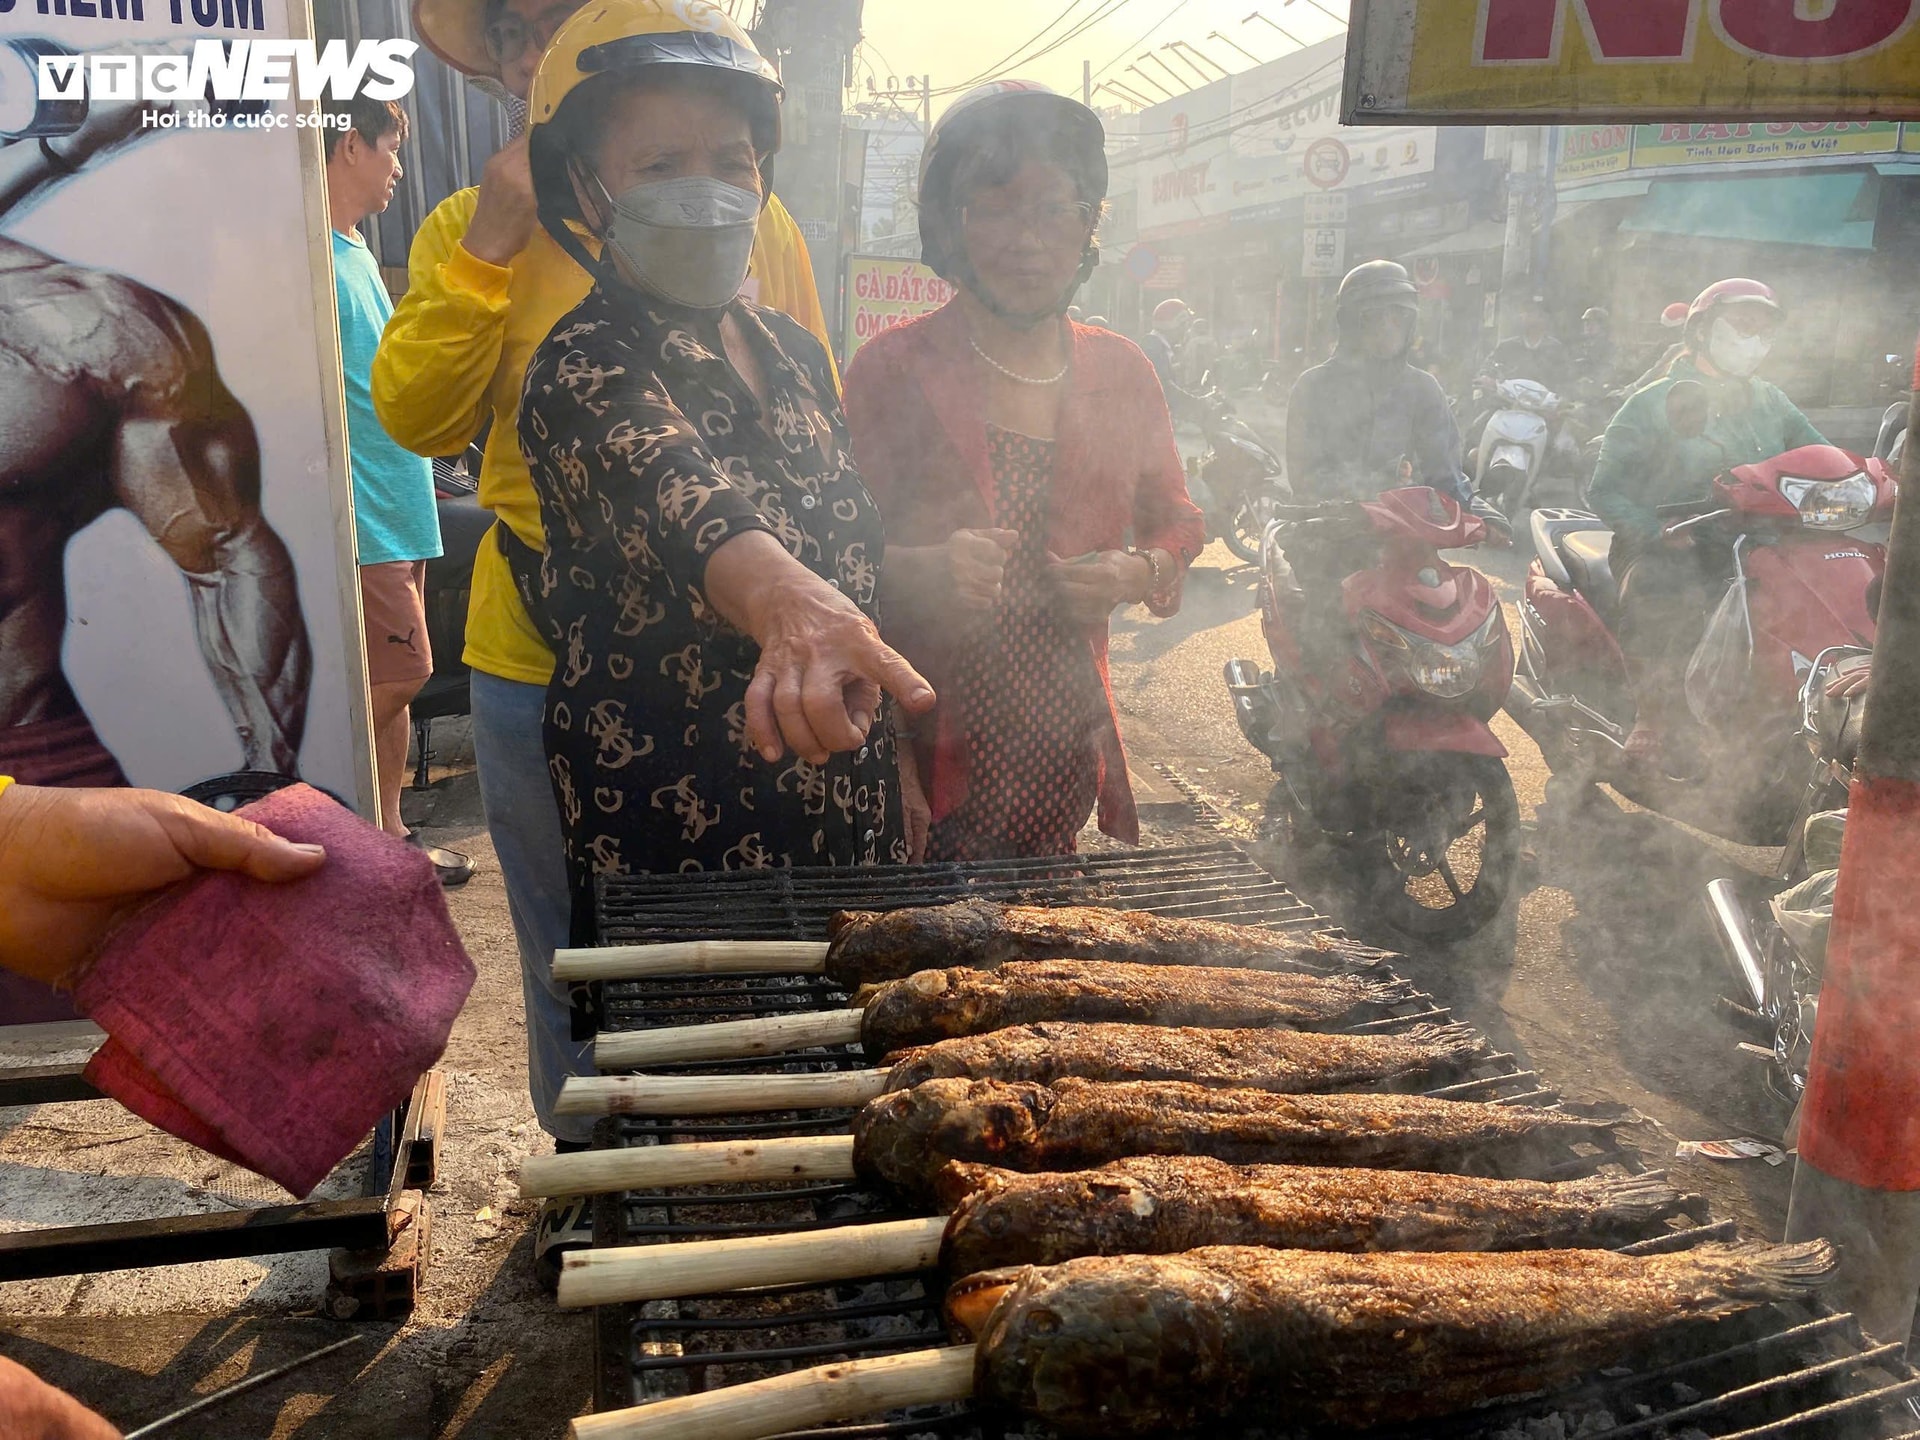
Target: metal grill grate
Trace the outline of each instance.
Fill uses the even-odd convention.
[[[1395,1440],[1528,1440],[1551,1434],[1594,1440],[1753,1440],[1776,1436],[1802,1440],[1920,1440],[1919,1382],[1892,1347],[1869,1348],[1851,1318],[1808,1306],[1779,1306],[1701,1331],[1689,1349],[1669,1346],[1644,1369],[1600,1379],[1561,1394],[1392,1434]],[[598,934],[608,944],[699,938],[821,938],[836,909],[885,909],[978,897],[1011,902],[1108,905],[1298,931],[1334,928],[1231,844],[1212,844],[1041,861],[868,870],[759,872],[604,879],[597,899]],[[918,1275],[606,1308],[596,1314],[601,1359],[595,1406],[605,1408],[729,1385],[794,1368],[942,1344],[938,1276]],[[854,1184],[800,1182],[629,1193],[600,1208],[602,1243],[625,1244],[795,1231],[902,1217],[898,1201]],[[602,1028],[627,1029],[784,1013],[846,1003],[846,994],[819,978],[751,977],[622,983],[604,987]],[[782,1134],[845,1133],[850,1111],[660,1120],[620,1117],[603,1131],[615,1145]],[[963,1405],[805,1433],[812,1440],[923,1436],[951,1440],[1010,1440],[1025,1433]],[[1552,1103],[1555,1097],[1509,1055],[1487,1054],[1461,1081],[1426,1093],[1516,1103]],[[760,1062],[718,1061],[674,1067],[662,1073],[786,1073],[863,1067],[869,1062],[849,1046]],[[1609,1145],[1571,1149],[1553,1178],[1641,1167],[1635,1154]],[[1364,1031],[1453,1018],[1426,996],[1415,995]],[[1629,1250],[1669,1249],[1733,1234],[1727,1223],[1685,1229]]]

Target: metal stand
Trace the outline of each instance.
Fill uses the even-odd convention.
[[[336,1249],[328,1306],[337,1317],[391,1318],[410,1309],[429,1254],[431,1211],[423,1192],[435,1178],[446,1118],[444,1078],[435,1070],[419,1079],[405,1109],[383,1124],[395,1127],[386,1161],[377,1153],[368,1195],[348,1200],[327,1200],[201,1215],[175,1216],[98,1225],[50,1227],[0,1234],[0,1282],[318,1249]],[[82,1065],[0,1070],[0,1107],[78,1102],[103,1098],[84,1079]]]

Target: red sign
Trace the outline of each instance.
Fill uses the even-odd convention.
[[[1347,147],[1337,138],[1327,136],[1316,140],[1305,149],[1303,156],[1304,173],[1309,182],[1322,189],[1334,189],[1343,183],[1350,167],[1351,157]]]

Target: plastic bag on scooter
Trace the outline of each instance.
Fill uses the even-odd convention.
[[[1701,725],[1709,725],[1738,707],[1744,699],[1749,681],[1753,649],[1745,586],[1741,579],[1730,580],[1726,593],[1710,617],[1704,634],[1689,660],[1683,685],[1690,711]]]
[[[1816,969],[1824,966],[1831,923],[1838,870],[1821,870],[1773,898],[1770,903],[1775,920],[1797,955]]]
[[[1808,818],[1803,828],[1803,855],[1806,866],[1811,871],[1838,869],[1848,813],[1845,807],[1816,813]]]

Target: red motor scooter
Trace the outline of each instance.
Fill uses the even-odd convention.
[[[1874,598],[1886,563],[1884,546],[1851,533],[1891,516],[1896,483],[1883,463],[1825,445],[1798,448],[1761,463],[1733,466],[1715,480],[1711,500],[1659,509],[1666,537],[1685,535],[1726,561],[1727,582],[1681,683],[1694,724],[1669,739],[1665,764],[1648,764],[1625,754],[1636,706],[1627,668],[1611,628],[1620,618],[1620,588],[1608,562],[1612,535],[1592,513],[1567,510],[1537,510],[1530,521],[1535,549],[1522,607],[1521,665],[1506,708],[1543,750],[1557,786],[1573,785],[1577,798],[1602,780],[1635,802],[1741,844],[1785,844],[1804,795],[1806,762],[1800,732],[1807,684],[1834,648],[1872,646],[1875,629]]]
[[[1234,659],[1225,670],[1242,734],[1270,760],[1279,778],[1267,804],[1270,820],[1345,849],[1370,915],[1402,935],[1440,943],[1466,938],[1492,920],[1508,894],[1519,850],[1518,809],[1502,745],[1488,726],[1513,681],[1514,654],[1505,618],[1488,580],[1474,569],[1445,563],[1439,551],[1476,546],[1488,537],[1487,522],[1430,487],[1390,489],[1374,501],[1276,508],[1263,540],[1262,621],[1274,672]]]

